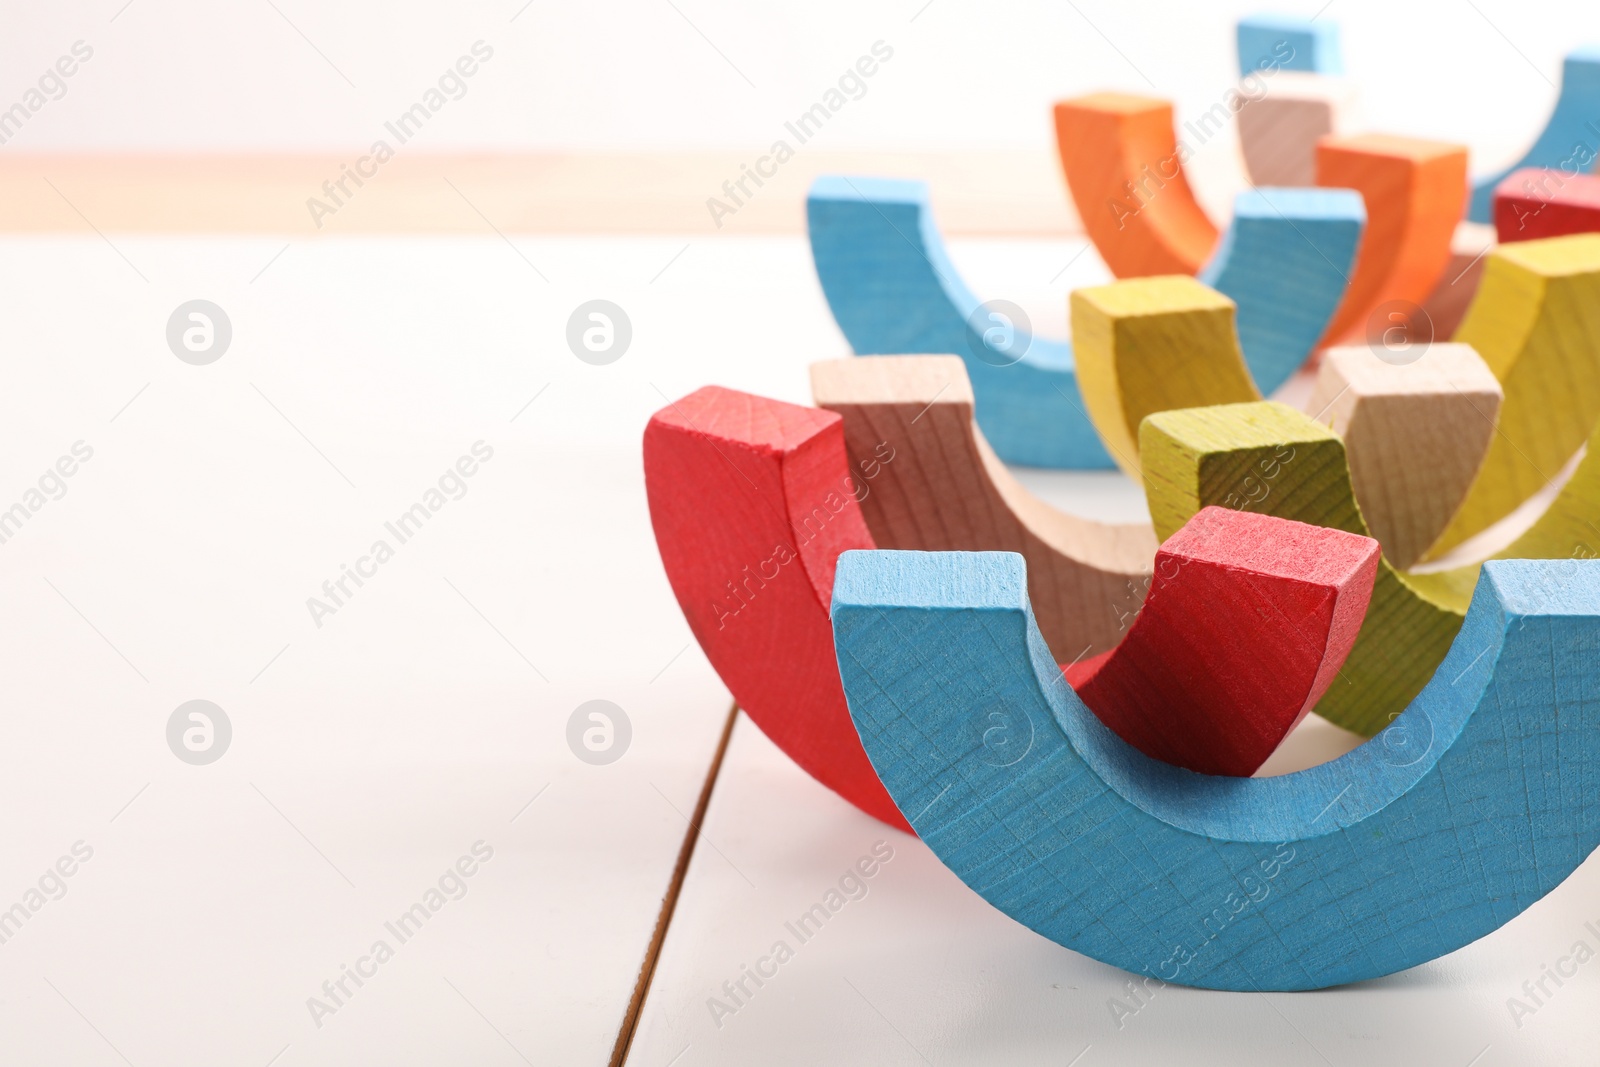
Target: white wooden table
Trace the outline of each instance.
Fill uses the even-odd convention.
[[[6,388],[0,395],[0,509],[11,507],[78,440],[94,454],[0,546],[8,732],[0,795],[12,815],[0,861],[0,909],[20,901],[77,841],[94,852],[0,944],[0,1060],[76,1064],[603,1064],[617,1039],[729,702],[687,630],[658,565],[644,499],[638,440],[647,417],[669,399],[714,382],[804,403],[807,362],[844,354],[799,238],[372,238],[293,243],[267,238],[158,239],[118,236],[0,240]],[[736,725],[633,1041],[629,1063],[665,1064],[1278,1062],[1350,1064],[1591,1063],[1600,1028],[1592,1010],[1600,968],[1585,966],[1518,1028],[1506,1003],[1581,939],[1600,949],[1600,870],[1593,864],[1505,930],[1445,960],[1387,980],[1318,994],[1241,996],[1168,988],[1116,1025],[1126,976],[1042,940],[986,906],[913,839],[878,826],[808,779],[742,718]],[[1017,298],[1043,331],[1064,331],[1066,291],[1104,276],[1074,242],[962,242],[955,254],[981,291]],[[318,627],[307,607],[450,468],[480,440],[494,455]],[[571,309],[596,296],[617,301],[633,320],[632,348],[608,367],[580,363],[562,340]],[[193,297],[214,300],[232,319],[231,348],[206,367],[179,362],[163,337],[170,311]],[[594,698],[618,703],[632,724],[632,743],[615,763],[589,766],[567,746],[568,717]],[[167,748],[168,716],[192,698],[219,704],[234,732],[222,759],[192,767]],[[1110,519],[1138,516],[1138,489],[1110,474],[1032,478],[1057,503]],[[784,927],[882,841],[894,858],[816,937],[798,945]],[[403,942],[388,928],[478,844],[492,851]],[[795,955],[735,1006],[724,987],[785,938]],[[359,966],[370,975],[334,999],[323,988]],[[393,957],[363,963],[382,939]]]

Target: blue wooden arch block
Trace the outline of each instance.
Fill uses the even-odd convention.
[[[1344,73],[1337,23],[1330,20],[1318,22],[1290,15],[1263,13],[1240,18],[1236,30],[1240,77],[1274,65],[1276,69],[1335,75]],[[1290,52],[1285,56],[1285,44]]]
[[[1253,189],[1236,195],[1233,220],[1197,279],[1236,302],[1236,330],[1247,367],[1262,395],[1271,395],[1301,367],[1314,350],[1345,293],[1367,219],[1362,194],[1350,189],[1270,188]]]
[[[821,177],[813,184],[807,199],[808,228],[815,266],[831,311],[856,354],[955,354],[963,357],[975,393],[975,416],[984,434],[1003,461],[1030,466],[1082,469],[1110,469],[1114,465],[1082,405],[1069,343],[1028,335],[1016,336],[1002,352],[969,322],[981,307],[950,261],[931,213],[926,182],[867,178]]]
[[[857,552],[840,557],[833,600],[835,644],[850,712],[874,767],[920,837],[965,882],[1002,911],[1057,943],[1128,971],[1194,987],[1263,991],[1319,988],[1387,975],[1437,958],[1497,929],[1555,888],[1600,842],[1600,561],[1507,561],[1486,563],[1464,626],[1433,681],[1387,730],[1337,761],[1272,779],[1208,777],[1151,760],[1118,739],[1077,699],[1038,632],[1028,605],[1022,557],[1010,553]]]
[[[1474,181],[1468,205],[1469,221],[1488,224],[1493,221],[1493,193],[1498,184],[1516,170],[1531,167],[1564,169],[1570,174],[1594,170],[1596,157],[1600,152],[1600,45],[1589,45],[1569,53],[1563,63],[1561,84],[1556,105],[1544,129],[1528,152],[1517,162],[1502,170]]]
[[[993,324],[950,261],[930,208],[926,182],[825,176],[813,184],[806,203],[813,260],[832,314],[857,354],[957,354],[965,361],[975,394],[977,422],[998,455],[1008,463],[1049,468],[1102,469],[1114,466],[1088,417],[1079,392],[1070,343],[1011,330],[1003,348],[984,336]],[[1363,198],[1351,189],[1262,189],[1239,194],[1234,220],[1199,279],[1236,301],[1236,321],[1245,360],[1260,390],[1269,395],[1306,361],[1343,296],[1365,223]]]

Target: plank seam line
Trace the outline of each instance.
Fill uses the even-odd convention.
[[[738,713],[738,705],[735,701],[731,706],[674,866],[653,933],[609,1061],[609,1067],[622,1067],[628,1056],[646,998],[650,989],[668,928],[672,920],[723,760]]]

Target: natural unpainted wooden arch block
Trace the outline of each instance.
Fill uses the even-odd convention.
[[[1308,411],[1344,439],[1355,496],[1389,563],[1404,571],[1417,562],[1437,538],[1463,498],[1492,439],[1503,393],[1497,379],[1470,345],[1445,343],[1422,346],[1414,353],[1386,353],[1383,359],[1366,345],[1326,349]],[[1403,363],[1390,362],[1395,357],[1410,359]]]
[[[1322,137],[1348,133],[1356,126],[1356,92],[1352,84],[1340,78],[1297,71],[1279,71],[1266,80],[1266,90],[1258,96],[1251,94],[1237,116],[1240,149],[1250,181],[1257,186],[1299,187],[1316,185],[1316,144]]]
[[[1317,146],[1317,185],[1357,189],[1366,201],[1368,224],[1346,296],[1324,335],[1324,344],[1354,343],[1362,339],[1369,315],[1380,305],[1397,299],[1419,305],[1433,291],[1450,259],[1451,242],[1466,199],[1467,149],[1459,145],[1371,133],[1362,135],[1324,138]]]
[[[1117,464],[1130,475],[1139,475],[1139,425],[1147,415],[1172,408],[1247,401],[1261,398],[1239,353],[1232,301],[1193,279],[1181,275],[1126,280],[1076,291],[1071,296],[1071,319],[1085,406]]]
[[[1018,551],[1027,560],[1030,589],[1046,639],[1068,660],[1096,655],[1115,647],[1144,599],[1158,542],[1147,524],[1102,524],[1061,512],[1029,493],[994,455],[973,419],[973,397],[963,361],[953,356],[881,356],[820,362],[811,366],[812,393],[817,406],[842,416],[845,446],[854,466],[879,471],[860,500],[861,512],[878,546],[897,549]],[[886,447],[894,462],[883,462]]]
[[[1048,939],[1108,964],[1171,983],[1252,992],[1324,988],[1400,972],[1467,945],[1511,920],[1561,883],[1600,845],[1600,806],[1593,799],[1600,766],[1600,684],[1592,652],[1600,643],[1600,562],[1507,561],[1487,564],[1466,624],[1424,693],[1378,738],[1327,764],[1283,776],[1249,779],[1196,776],[1142,756],[1096,720],[1062,679],[1030,616],[1020,558],[1010,554],[851,552],[840,561],[831,617],[848,707],[873,765],[932,852],[987,902]]]

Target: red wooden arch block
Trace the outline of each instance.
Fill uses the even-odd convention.
[[[1498,240],[1504,243],[1600,231],[1600,175],[1570,174],[1554,169],[1526,168],[1514,172],[1496,187],[1493,200],[1493,218]]]
[[[868,814],[909,832],[908,824],[876,776],[860,744],[840,683],[829,615],[837,557],[845,550],[877,548],[858,509],[881,465],[895,462],[892,451],[849,467],[840,415],[709,386],[659,410],[644,431],[644,462],[651,519],[667,575],[696,639],[741,707],[762,730],[807,772]],[[1113,728],[1164,739],[1161,758],[1197,769],[1253,771],[1302,716],[1344,661],[1370,591],[1378,545],[1369,538],[1262,516],[1207,509],[1175,536],[1159,559],[1174,576],[1152,594],[1125,642],[1096,664],[1084,698]],[[1182,647],[1198,639],[1204,649]]]

